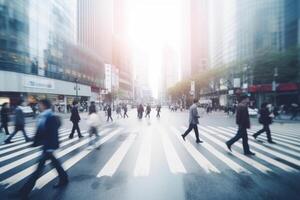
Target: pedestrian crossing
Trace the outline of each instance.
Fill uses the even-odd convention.
[[[154,127],[150,126],[144,129],[134,129],[129,131],[119,127],[103,127],[100,132],[101,137],[95,141],[95,146],[98,147],[106,143],[121,134],[125,136],[124,140],[118,143],[102,166],[92,166],[98,170],[94,177],[100,178],[105,177],[113,177],[120,170],[123,162],[126,162],[127,158],[132,156],[130,150],[138,143],[136,148],[138,152],[127,170],[134,177],[146,178],[152,175],[152,164],[155,160],[156,155],[154,150],[159,146],[162,148],[161,154],[170,174],[178,175],[179,174],[183,175],[196,172],[190,170],[190,165],[196,164],[197,172],[208,176],[211,174],[224,174],[231,173],[248,175],[253,174],[265,176],[269,176],[275,174],[280,175],[284,173],[300,173],[300,138],[296,137],[297,131],[289,130],[284,134],[276,134],[280,131],[276,129],[272,135],[273,139],[278,144],[268,144],[264,132],[259,138],[262,142],[255,140],[251,135],[261,128],[255,127],[248,131],[249,141],[249,145],[251,149],[256,155],[251,157],[243,155],[243,151],[241,141],[236,142],[232,147],[232,152],[229,152],[225,144],[237,131],[236,127],[216,126],[199,126],[200,139],[205,142],[197,145],[194,141],[196,140],[193,132],[183,141],[181,135],[188,127],[179,125],[164,126],[162,125]],[[14,137],[14,143],[0,146],[0,185],[7,189],[16,186],[26,179],[37,167],[36,160],[41,154],[41,149],[38,147],[30,147],[31,143],[25,143],[22,135]],[[87,137],[80,139],[76,138],[70,139],[68,137],[70,129],[60,129],[60,149],[55,152],[56,157],[63,160],[62,164],[65,170],[70,170],[74,165],[79,165],[82,160],[94,151],[95,148],[89,148],[91,138]],[[56,169],[49,169],[38,179],[35,188],[40,190],[57,177]],[[35,129],[27,129],[29,135],[33,136]],[[188,163],[186,157],[191,158],[195,163]]]

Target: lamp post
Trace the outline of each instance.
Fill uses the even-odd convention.
[[[80,87],[78,85],[78,80],[76,77],[75,81],[75,85],[74,89],[76,93],[76,100],[78,100],[78,90],[80,90]]]

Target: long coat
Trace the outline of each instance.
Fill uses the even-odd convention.
[[[246,106],[247,105],[239,104],[237,108],[236,119],[236,124],[243,128],[250,128],[250,120],[248,111],[248,107]]]
[[[79,115],[79,113],[77,107],[73,106],[75,107],[72,107],[70,121],[75,122],[73,123],[78,123],[81,119]]]

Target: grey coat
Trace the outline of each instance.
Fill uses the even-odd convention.
[[[190,106],[189,111],[189,123],[192,124],[199,124],[199,119],[200,117],[198,113],[197,106],[198,105],[194,104]]]

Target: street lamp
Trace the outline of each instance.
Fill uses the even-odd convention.
[[[74,89],[76,92],[76,100],[78,100],[78,90],[80,90],[80,88],[78,84],[78,80],[76,77],[75,81],[75,85]]]

